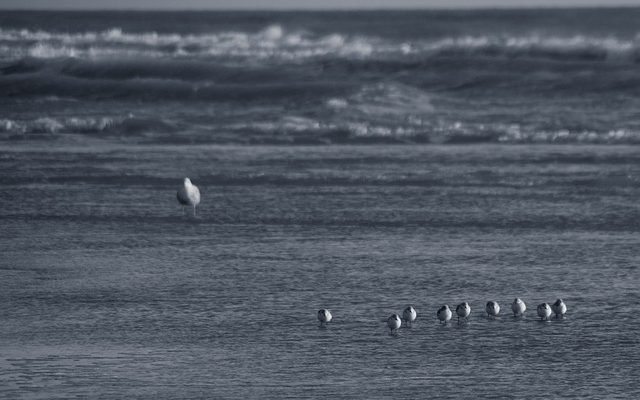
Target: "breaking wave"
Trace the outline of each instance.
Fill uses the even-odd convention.
[[[16,58],[29,57],[44,58],[69,57],[78,58],[97,58],[111,56],[118,53],[123,57],[141,55],[147,57],[171,56],[176,57],[212,57],[255,58],[259,59],[274,58],[288,60],[328,55],[349,56],[368,56],[374,51],[389,51],[383,41],[362,37],[348,37],[338,34],[317,37],[303,32],[285,32],[280,25],[272,25],[257,33],[235,32],[226,32],[202,34],[160,34],[155,32],[141,33],[125,33],[119,27],[101,32],[69,33],[58,33],[41,31],[0,29],[0,42],[5,57]]]
[[[496,57],[530,57],[591,60],[622,59],[638,60],[640,52],[640,34],[628,40],[614,36],[597,36],[579,35],[561,36],[532,34],[519,36],[502,34],[449,36],[429,39],[395,40],[369,36],[338,33],[318,35],[303,31],[288,31],[279,25],[271,25],[258,32],[244,32],[236,31],[188,34],[147,32],[139,33],[125,32],[118,27],[99,32],[65,33],[23,29],[0,29],[0,53],[4,59],[18,59],[26,57],[43,58],[85,58],[96,59],[115,56],[156,58],[163,57],[187,58],[191,57],[293,61],[313,58],[330,57],[362,59],[401,57],[405,58],[432,57],[454,53],[465,53]]]
[[[496,27],[490,18],[468,28],[464,19],[451,26],[447,23],[425,26],[421,18],[405,27],[404,16],[391,24],[381,15],[375,24],[353,25],[350,20],[331,21],[323,14],[305,16],[313,22],[298,30],[288,16],[270,24],[240,15],[237,22],[213,23],[207,18],[195,28],[186,20],[168,23],[173,14],[161,14],[153,24],[118,18],[102,21],[103,30],[79,31],[72,21],[28,25],[31,29],[10,28],[21,22],[4,24],[0,31],[0,140],[64,137],[68,134],[161,142],[264,144],[364,143],[554,143],[640,144],[640,124],[634,114],[640,104],[636,95],[640,85],[640,36],[635,25],[594,29],[588,26],[544,28],[538,21],[521,28],[506,22]],[[109,27],[117,21],[129,29]],[[163,33],[153,29],[172,29],[177,33]],[[39,31],[32,26],[50,26]]]
[[[158,133],[159,132],[169,132],[176,131],[180,125],[171,122],[156,119],[140,117],[136,117],[130,115],[123,117],[66,117],[62,118],[48,117],[44,117],[31,120],[22,120],[0,119],[0,132],[6,136],[16,137],[16,135],[41,134],[72,133],[88,134],[99,133],[128,136],[132,134],[140,134],[148,132]]]
[[[531,144],[640,144],[640,131],[621,129],[598,131],[561,129],[557,130],[541,130],[518,125],[506,125],[498,123],[490,125],[464,124],[460,122],[418,123],[401,126],[389,124],[381,124],[377,121],[362,121],[358,122],[345,120],[324,121],[306,117],[287,115],[274,120],[258,120],[244,123],[236,122],[215,125],[213,119],[208,127],[175,121],[129,115],[108,117],[44,117],[31,120],[0,119],[0,138],[7,140],[45,135],[68,134],[92,134],[102,136],[120,136],[128,138],[142,137],[151,134],[148,139],[153,142],[176,142],[175,134],[189,132],[189,143],[234,144],[320,144],[399,143],[464,144],[480,143]]]

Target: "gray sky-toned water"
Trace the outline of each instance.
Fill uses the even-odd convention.
[[[0,0],[0,9],[148,9],[210,9],[214,10],[235,9],[374,9],[385,8],[389,9],[404,8],[471,8],[498,7],[502,8],[539,7],[583,7],[640,6],[640,0],[617,0],[613,1],[597,0],[536,0],[535,2],[519,0],[365,0],[324,0],[320,2],[305,0],[300,1],[290,0],[185,0],[178,2],[171,0],[111,0],[107,2],[99,0],[59,0],[54,2],[49,0]]]

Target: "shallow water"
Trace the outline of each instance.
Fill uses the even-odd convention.
[[[636,370],[639,365],[638,230],[640,183],[640,154],[635,147],[542,145],[392,146],[199,146],[88,144],[68,143],[18,143],[0,147],[0,224],[4,233],[0,238],[0,398],[185,398],[313,398],[460,398],[464,397],[531,398],[636,398],[640,393]],[[203,202],[195,219],[184,214],[174,198],[177,186],[186,174],[201,188]],[[453,305],[466,300],[473,306],[469,323],[439,326],[434,313],[442,303]],[[385,320],[410,303],[415,305],[419,315],[414,327],[389,336]],[[570,309],[564,321],[538,322],[535,317],[535,305],[562,297]],[[512,319],[508,306],[516,295],[528,302],[526,319]],[[322,306],[331,309],[335,319],[326,330],[318,327],[316,313]],[[498,300],[503,316],[488,321],[483,312],[487,300]]]

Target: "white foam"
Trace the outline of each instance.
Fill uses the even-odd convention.
[[[29,48],[28,52],[29,56],[36,58],[53,58],[68,57],[75,58],[78,54],[74,48],[64,47],[54,47],[41,43],[39,43]]]
[[[608,144],[623,143],[640,143],[640,131],[636,131],[625,129],[614,129],[607,131],[600,132],[589,130],[571,130],[567,129],[549,130],[539,130],[531,128],[524,128],[518,125],[513,125],[506,127],[495,126],[494,130],[498,131],[504,128],[504,132],[498,137],[498,141],[506,143],[604,143]]]
[[[347,108],[348,104],[347,100],[340,98],[330,98],[326,103],[327,106],[331,108],[340,109]]]
[[[263,36],[268,40],[274,41],[282,38],[284,34],[282,27],[279,25],[271,25],[263,30],[261,33],[262,37]]]
[[[87,132],[97,132],[106,130],[115,124],[126,120],[126,118],[115,119],[110,117],[75,117],[63,118],[44,117],[33,120],[26,120],[18,121],[10,119],[0,119],[0,132],[17,133],[23,134],[26,133],[51,133],[66,132],[70,133]]]
[[[38,132],[42,132],[55,133],[61,130],[64,126],[63,124],[52,118],[45,117],[41,118],[35,120],[33,124],[34,130]]]
[[[320,42],[323,43],[331,47],[337,48],[345,45],[345,38],[341,35],[337,34],[334,34],[323,37]]]
[[[431,103],[431,96],[427,93],[417,88],[397,83],[383,83],[379,84],[365,86],[358,92],[349,99],[349,104],[360,113],[370,116],[404,116],[409,117],[418,115],[421,116],[433,112],[434,109]]]
[[[422,55],[427,56],[438,52],[451,50],[472,51],[487,49],[515,52],[549,51],[558,53],[587,51],[601,53],[608,58],[617,58],[634,55],[640,46],[640,35],[632,39],[624,39],[612,36],[588,36],[582,35],[564,36],[542,35],[536,34],[519,36],[499,35],[467,35],[399,42],[388,39],[366,36],[350,36],[338,32],[320,36],[302,31],[288,31],[279,25],[271,25],[256,33],[232,31],[191,34],[144,32],[139,33],[127,32],[117,27],[97,32],[72,33],[22,29],[0,29],[0,41],[4,42],[0,50],[0,56],[5,56],[26,46],[32,48],[32,57],[49,58],[59,56],[87,56],[98,54],[104,49],[110,49],[110,55],[117,49],[131,52],[124,54],[135,56],[137,52],[147,56],[149,51],[172,56],[199,55],[291,60],[327,56],[352,58],[389,57]],[[87,46],[94,48],[93,53],[86,51]]]

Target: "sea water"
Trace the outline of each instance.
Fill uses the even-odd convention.
[[[637,10],[285,13],[1,13],[0,27],[0,398],[47,398],[635,398],[640,396],[639,289],[640,154],[639,150]],[[174,198],[185,175],[201,188],[202,202],[194,219]],[[468,323],[439,325],[435,311],[445,303],[453,307],[466,300],[472,305]],[[412,327],[390,336],[385,319],[411,303],[419,314]],[[566,319],[540,322],[535,307],[560,297],[568,304]],[[513,318],[509,305],[518,296],[529,307],[524,318]],[[502,310],[499,318],[487,319],[483,309],[488,300],[498,301]],[[320,308],[330,308],[334,320],[321,329],[315,315]]]

